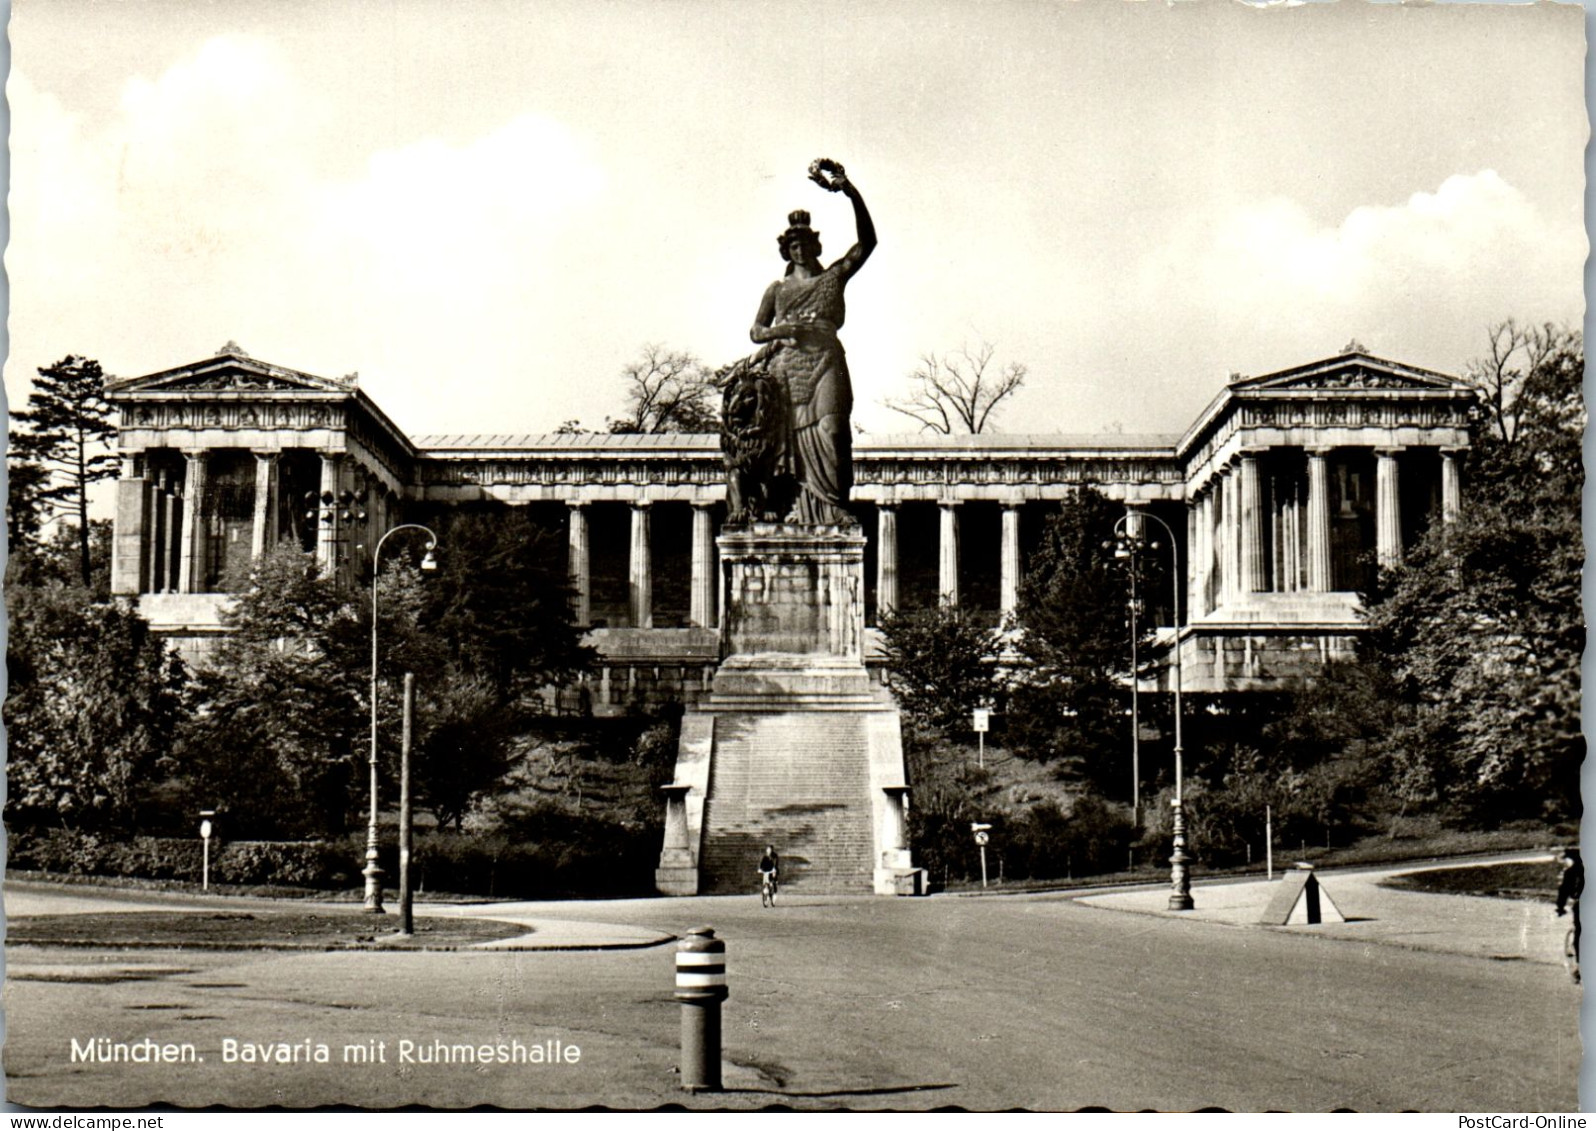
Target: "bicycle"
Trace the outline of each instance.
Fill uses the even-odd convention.
[[[762,907],[774,907],[776,900],[778,886],[775,872],[759,871],[761,879],[761,901]]]

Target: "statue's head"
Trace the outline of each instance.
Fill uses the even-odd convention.
[[[812,263],[818,263],[822,250],[819,234],[810,227],[810,214],[804,210],[796,210],[788,214],[789,226],[778,238],[780,254],[784,261],[792,264],[794,249],[798,249],[801,257]]]

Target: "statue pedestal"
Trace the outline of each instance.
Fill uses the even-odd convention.
[[[866,539],[857,527],[803,527],[777,523],[755,523],[746,528],[723,532],[717,540],[725,586],[722,638],[724,654],[729,657],[765,653],[824,656],[851,660],[862,666],[864,623],[863,555]]]
[[[898,710],[886,692],[871,685],[863,660],[864,623],[863,538],[856,527],[809,527],[775,523],[758,523],[723,533],[717,541],[722,561],[722,659],[709,694],[684,718],[674,782],[667,788],[667,829],[656,886],[667,894],[757,891],[757,864],[766,845],[774,845],[782,859],[782,888],[815,894],[923,891],[923,877],[911,866],[905,833],[907,794]]]
[[[789,709],[804,706],[873,704],[863,659],[864,618],[863,555],[865,539],[855,528],[802,527],[760,522],[749,528],[723,533],[718,540],[723,580],[722,663],[713,681],[712,694],[722,709],[741,704],[751,709]]]

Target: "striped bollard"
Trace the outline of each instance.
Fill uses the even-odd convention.
[[[725,971],[725,942],[716,938],[711,927],[691,929],[677,947],[675,996],[682,1004],[681,1044],[682,1048],[681,1085],[684,1090],[694,1092],[721,1090],[721,1003],[728,995]]]

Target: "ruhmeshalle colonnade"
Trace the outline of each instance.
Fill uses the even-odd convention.
[[[887,611],[953,601],[995,621],[1015,609],[1021,575],[1047,515],[1071,490],[1088,483],[1126,504],[1153,510],[1181,536],[1186,599],[1179,628],[1190,691],[1246,690],[1282,686],[1350,648],[1371,558],[1397,561],[1431,523],[1456,514],[1461,505],[1460,460],[1469,443],[1472,391],[1454,378],[1371,356],[1354,343],[1337,356],[1270,375],[1232,380],[1183,435],[857,436],[852,499],[865,535],[865,612],[871,626]],[[329,379],[258,361],[230,342],[212,358],[111,385],[122,463],[115,520],[113,586],[191,656],[220,630],[220,606],[264,548],[286,540],[316,554],[325,569],[349,583],[369,569],[369,549],[389,526],[456,508],[523,507],[566,545],[575,622],[588,626],[603,661],[589,679],[589,702],[600,713],[669,695],[695,697],[716,660],[721,593],[715,540],[726,520],[725,478],[716,436],[596,434],[405,436],[352,378]]]

